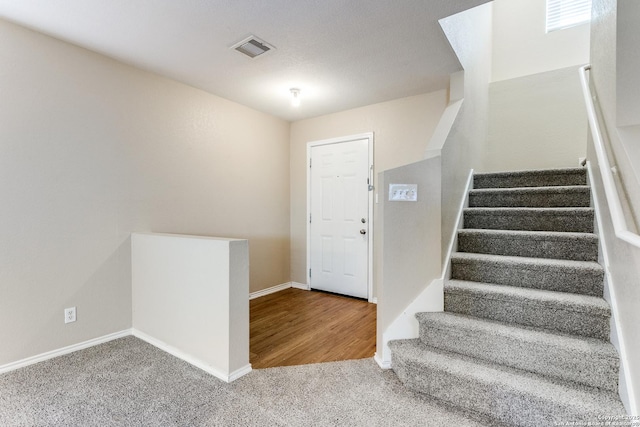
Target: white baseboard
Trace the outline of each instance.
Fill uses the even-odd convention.
[[[463,228],[464,220],[464,209],[469,206],[469,192],[473,189],[474,179],[474,169],[470,169],[467,179],[463,197],[460,202],[457,213],[457,218],[450,239],[444,263],[442,269],[442,274],[440,279],[443,281],[449,279],[450,275],[451,256],[456,249],[457,251],[457,239],[459,230]]]
[[[121,338],[132,335],[180,359],[185,361],[226,382],[231,382],[249,373],[252,370],[251,363],[229,374],[228,375],[211,367],[173,347],[166,344],[142,332],[135,329],[128,329],[122,331],[110,334],[44,353],[6,364],[0,366],[0,374],[8,372],[51,359],[112,341]]]
[[[271,294],[287,289],[292,288],[300,289],[305,290],[310,290],[309,286],[306,284],[295,282],[289,282],[282,284],[267,288],[259,291],[253,292],[248,295],[250,300]]]
[[[419,337],[419,323],[415,317],[416,313],[423,312],[442,312],[444,308],[444,294],[443,285],[444,281],[441,279],[434,279],[397,317],[386,329],[382,335],[382,346],[378,346],[379,352],[376,352],[377,362],[382,366],[391,366],[391,351],[388,345],[389,341],[403,339],[411,339]]]
[[[618,300],[613,283],[613,278],[610,272],[610,260],[607,241],[610,237],[604,233],[603,215],[600,208],[605,199],[599,194],[596,186],[593,182],[594,173],[591,162],[587,161],[587,171],[588,183],[591,189],[591,194],[595,211],[596,225],[602,261],[605,271],[604,286],[605,299],[609,302],[611,310],[611,320],[610,341],[618,351],[620,358],[619,381],[619,394],[627,410],[633,415],[638,415],[639,411],[636,402],[636,395],[633,380],[630,375],[628,367],[630,365],[626,345],[619,320]]]
[[[132,332],[134,336],[194,366],[210,374],[223,381],[228,383],[233,381],[252,371],[251,365],[249,364],[229,374],[214,368],[174,347],[149,335],[134,328]]]
[[[391,369],[391,361],[383,361],[382,359],[377,352],[374,355],[374,359],[381,369],[386,369],[384,370]]]
[[[305,284],[297,282],[291,282],[291,287],[298,289],[306,290],[310,290],[310,288],[308,284]]]
[[[243,367],[234,371],[229,374],[229,381],[227,382],[232,382],[249,373],[252,371],[252,365],[249,363]]]
[[[128,329],[122,331],[110,334],[58,349],[30,357],[14,362],[0,366],[0,374],[18,369],[57,357],[68,354],[91,347],[105,343],[113,340],[132,335],[132,329]]]
[[[249,294],[249,300],[253,299],[268,295],[274,293],[293,287],[293,286],[292,282],[288,282],[283,284],[282,284],[263,289],[259,291],[253,292]]]

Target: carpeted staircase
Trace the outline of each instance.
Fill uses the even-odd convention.
[[[590,205],[590,191],[586,183],[586,170],[568,169],[482,174],[474,175],[474,189],[469,192],[469,207],[464,212],[464,228],[458,232],[458,247],[451,259],[452,278],[445,283],[445,312],[419,313],[420,339],[391,341],[393,369],[407,387],[470,411],[483,414],[510,425],[525,426],[552,426],[562,422],[603,422],[603,417],[626,414],[618,396],[619,355],[609,341],[611,308],[603,298],[604,270],[598,262],[598,240],[594,232],[594,212]]]

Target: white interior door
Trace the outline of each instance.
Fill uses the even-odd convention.
[[[310,150],[310,282],[310,288],[363,298],[368,298],[369,228],[369,138],[323,145],[312,146]]]

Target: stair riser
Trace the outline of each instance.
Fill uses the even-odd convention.
[[[515,193],[471,193],[469,196],[469,206],[472,207],[590,207],[590,195],[588,190],[579,192],[557,193],[546,194],[544,193],[525,193],[521,192]]]
[[[574,213],[552,215],[541,213],[520,213],[516,214],[508,213],[503,213],[499,215],[473,211],[464,211],[464,227],[472,229],[489,229],[512,230],[543,231],[554,231],[573,232],[592,233],[594,228],[593,217],[593,213],[578,215]]]
[[[401,354],[393,354],[393,369],[403,384],[414,391],[428,395],[458,407],[492,417],[509,425],[527,427],[549,426],[554,425],[554,419],[561,420],[571,419],[572,421],[585,419],[585,414],[579,413],[571,413],[551,396],[545,398],[524,394],[516,390],[500,388],[478,380],[472,377],[463,377],[446,371],[437,366],[433,366],[425,364],[416,364],[404,359]]]
[[[598,296],[603,296],[603,270],[581,269],[559,266],[544,266],[546,267],[508,263],[488,263],[481,260],[469,260],[459,261],[454,258],[451,262],[453,279],[520,287]]]
[[[532,187],[555,186],[586,185],[586,174],[583,170],[578,172],[567,174],[546,174],[542,175],[536,174],[530,174],[506,176],[488,176],[478,175],[474,176],[474,189],[497,188]]]
[[[524,325],[565,333],[605,340],[609,340],[609,318],[596,313],[571,311],[567,309],[556,308],[517,299],[507,300],[500,300],[485,298],[477,295],[462,293],[454,293],[446,291],[444,301],[445,311],[462,314],[509,323]]]
[[[515,256],[583,261],[598,261],[598,246],[596,240],[534,240],[526,238],[498,237],[483,235],[469,235],[459,234],[458,239],[458,251],[462,252],[498,255]]]
[[[507,336],[460,328],[444,328],[436,327],[433,322],[420,322],[420,338],[423,343],[429,346],[488,361],[562,380],[571,381],[588,386],[597,387],[615,392],[618,388],[618,360],[614,358],[600,357],[590,353],[576,353],[573,349],[532,341],[528,341]]]

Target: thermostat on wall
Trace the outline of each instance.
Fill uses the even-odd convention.
[[[389,201],[417,201],[417,184],[389,184]]]

